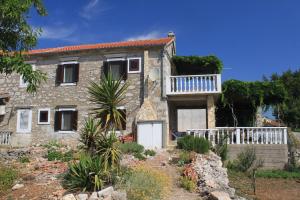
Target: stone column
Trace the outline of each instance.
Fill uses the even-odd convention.
[[[207,96],[207,123],[208,129],[215,128],[215,108],[214,97],[212,95],[208,95],[210,96]]]

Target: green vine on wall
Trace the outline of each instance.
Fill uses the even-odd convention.
[[[282,104],[286,98],[287,94],[285,88],[280,82],[276,81],[262,81],[248,82],[237,80],[227,80],[222,85],[222,92],[220,100],[217,107],[217,126],[253,126],[256,118],[256,114],[259,107],[263,107],[266,111],[270,107],[276,106]]]
[[[218,74],[222,72],[223,66],[223,65],[220,59],[213,55],[208,55],[210,56],[174,56],[172,57],[172,61],[175,65],[177,70],[178,75],[185,75],[206,74]]]

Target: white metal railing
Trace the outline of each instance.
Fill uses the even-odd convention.
[[[217,127],[214,129],[188,129],[187,132],[188,135],[193,135],[196,137],[205,137],[214,144],[220,143],[222,139],[226,139],[228,144],[287,144],[287,127]]]
[[[219,74],[210,74],[208,75],[193,75],[175,76],[171,76],[167,77],[167,93],[168,95],[177,94],[191,94],[212,93],[221,93],[221,75]]]
[[[10,145],[12,132],[10,131],[0,131],[0,145]]]

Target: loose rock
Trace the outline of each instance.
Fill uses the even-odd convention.
[[[64,196],[63,196],[62,200],[76,200],[75,196],[72,194],[68,194]]]
[[[24,187],[24,184],[17,184],[13,186],[12,189],[12,190],[16,190],[21,188]]]
[[[77,195],[76,198],[78,200],[87,200],[88,198],[88,194],[81,193]]]

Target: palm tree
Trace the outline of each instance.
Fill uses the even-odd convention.
[[[101,118],[101,128],[103,128],[105,132],[115,129],[121,129],[122,125],[122,121],[125,120],[123,116],[123,111],[117,108],[124,102],[125,96],[126,91],[128,87],[128,83],[123,83],[123,79],[121,77],[117,80],[114,80],[111,73],[101,79],[99,83],[91,82],[89,88],[88,86],[88,91],[90,95],[90,100],[98,106],[93,109],[95,115],[96,113],[96,118]]]

